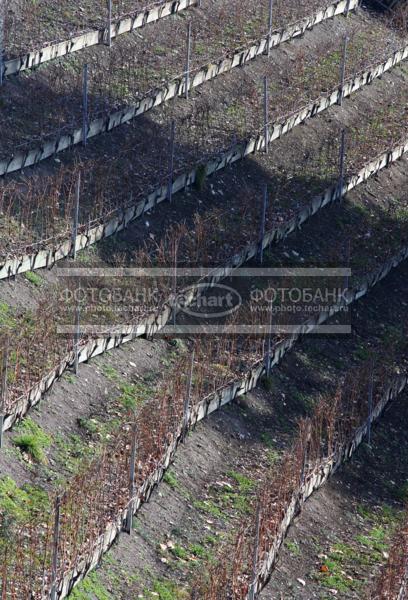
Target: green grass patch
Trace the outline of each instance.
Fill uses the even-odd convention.
[[[170,549],[171,553],[178,558],[183,560],[187,560],[189,556],[188,551],[184,548],[178,544],[177,544],[172,548]]]
[[[292,554],[295,556],[300,556],[301,552],[298,544],[294,542],[288,541],[286,541],[286,546],[290,552]]]
[[[48,495],[42,490],[33,486],[27,485],[19,487],[13,479],[8,476],[0,477],[0,513],[2,517],[0,528],[0,535],[7,538],[8,532],[7,530],[9,525],[22,523],[26,522],[33,513],[42,514],[48,512],[49,508],[49,504]]]
[[[206,513],[210,514],[215,517],[221,518],[225,517],[224,516],[219,507],[213,502],[209,500],[204,500],[206,501],[194,501],[193,505],[196,509]]]
[[[0,327],[6,327],[11,329],[16,326],[16,321],[13,315],[12,310],[8,304],[0,300]]]
[[[101,581],[98,573],[94,571],[91,573],[76,587],[74,589],[70,595],[70,600],[88,600],[92,599],[101,600],[115,600],[114,598],[106,588]]]
[[[42,277],[35,272],[31,271],[29,271],[24,273],[25,278],[36,287],[40,287],[43,283],[43,281]]]
[[[176,476],[172,470],[167,470],[163,478],[164,482],[168,484],[172,489],[177,489],[179,488],[179,484],[177,480]]]
[[[153,589],[150,591],[145,590],[144,593],[149,600],[185,600],[189,597],[188,593],[185,589],[181,588],[174,583],[170,581],[166,580],[155,580],[152,585]]]
[[[51,436],[47,435],[38,424],[37,424],[29,417],[23,421],[23,423],[17,427],[18,435],[13,438],[13,442],[21,451],[30,455],[32,459],[44,464],[46,457],[45,451],[50,447],[52,440]]]

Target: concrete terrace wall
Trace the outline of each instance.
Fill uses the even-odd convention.
[[[350,8],[348,8],[348,0],[340,0],[295,24],[272,34],[270,41],[268,37],[263,38],[256,43],[243,50],[238,51],[230,57],[224,57],[216,63],[207,64],[191,75],[189,85],[190,90],[251,61],[265,53],[269,43],[272,48],[297,37],[320,23],[357,7],[359,0],[350,0]],[[117,111],[105,117],[93,120],[88,126],[87,139],[92,138],[102,133],[108,132],[117,127],[177,96],[185,94],[186,90],[186,82],[185,77],[179,77],[166,84],[163,88],[153,90],[136,104]],[[13,172],[33,165],[73,146],[83,142],[83,128],[81,127],[68,134],[63,135],[38,147],[22,152],[15,153],[11,158],[0,161],[0,175]]]

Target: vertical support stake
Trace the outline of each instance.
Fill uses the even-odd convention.
[[[186,62],[185,85],[185,97],[188,101],[189,98],[190,78],[191,53],[192,31],[192,24],[189,20],[187,31],[187,51]]]
[[[3,84],[4,78],[4,46],[5,38],[4,34],[5,30],[5,10],[2,2],[1,4],[0,9],[0,86],[4,85]]]
[[[271,302],[270,306],[270,310],[269,327],[267,334],[267,348],[266,350],[265,361],[266,377],[269,378],[270,374],[270,361],[271,355],[272,333],[273,311],[273,305]]]
[[[259,252],[260,264],[263,265],[263,254],[264,250],[263,247],[263,243],[265,235],[266,221],[266,216],[268,204],[268,187],[265,183],[264,189],[263,204],[261,218],[260,241]]]
[[[340,69],[340,84],[338,104],[340,106],[342,106],[344,97],[344,87],[346,70],[347,56],[347,50],[349,38],[346,34],[344,38],[342,58]]]
[[[7,379],[8,365],[9,343],[9,338],[7,337],[5,341],[3,352],[2,363],[1,379],[0,400],[0,449],[2,448],[3,438],[3,434],[4,416],[6,407],[7,393]]]
[[[75,312],[75,322],[74,345],[74,372],[76,376],[78,374],[79,366],[79,352],[80,330],[80,306],[78,301]]]
[[[338,196],[338,200],[341,201],[343,197],[343,193],[345,174],[346,147],[346,132],[343,128],[341,135],[341,140],[339,156],[339,171],[338,190],[337,194]]]
[[[130,535],[132,531],[133,525],[134,502],[135,484],[136,463],[137,443],[136,437],[137,433],[136,420],[133,427],[133,432],[132,441],[130,461],[129,484],[129,502],[126,520],[124,528],[124,531]]]
[[[348,270],[350,266],[351,252],[351,241],[349,238],[346,243],[346,267]],[[348,290],[349,286],[349,276],[347,273],[344,278],[344,290]]]
[[[261,503],[259,499],[256,515],[254,550],[253,556],[252,567],[252,573],[251,582],[248,593],[248,600],[255,600],[256,595],[257,581],[257,570],[259,554],[260,531],[261,519]]]
[[[72,256],[73,260],[76,260],[76,242],[78,233],[79,219],[79,206],[80,200],[81,178],[81,174],[79,171],[77,180],[76,191],[75,205],[74,214],[73,224],[72,237]]]
[[[368,432],[367,430],[368,445],[371,446],[371,432],[372,422],[373,400],[374,378],[374,360],[372,360],[370,367],[370,376],[368,396]]]
[[[266,75],[264,78],[264,129],[265,147],[265,151],[268,155],[269,149],[269,92],[268,87],[269,89],[269,83],[268,78]]]
[[[110,49],[112,46],[112,0],[108,0],[108,13],[107,34],[107,44]]]
[[[85,64],[83,68],[83,82],[82,80],[83,88],[83,117],[82,138],[82,142],[85,147],[87,143],[88,129],[88,64]]]
[[[58,558],[59,548],[60,526],[60,512],[61,500],[58,495],[55,502],[55,512],[54,529],[53,540],[52,563],[52,576],[51,595],[50,593],[51,600],[57,600],[57,580]]]
[[[186,396],[184,401],[183,414],[183,425],[182,440],[184,441],[187,434],[189,422],[190,415],[191,393],[192,392],[193,374],[194,366],[195,350],[193,349],[191,357],[190,369],[188,377],[187,390]]]
[[[173,327],[175,328],[176,324],[177,310],[177,265],[178,257],[177,246],[177,242],[175,242],[174,247],[174,260],[173,283],[173,296],[174,300],[173,305]]]
[[[268,22],[268,26],[267,47],[267,54],[268,58],[270,56],[271,46],[272,33],[273,17],[273,0],[269,0],[269,5]]]
[[[173,190],[174,163],[175,138],[175,121],[173,120],[171,124],[171,128],[169,146],[169,168],[168,181],[167,198],[169,202],[172,202]]]

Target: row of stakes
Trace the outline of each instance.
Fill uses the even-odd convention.
[[[56,600],[58,595],[58,561],[60,532],[61,506],[62,499],[59,495],[55,501],[55,511],[53,542],[51,584],[50,599]],[[123,526],[124,531],[131,535],[133,527],[134,501],[136,473],[137,440],[135,426],[133,433],[130,462],[129,483],[129,501],[126,520]],[[1,449],[3,438],[4,408],[6,404],[8,361],[9,356],[8,341],[3,350],[1,379],[0,444]],[[256,519],[255,546],[253,561],[253,576],[249,593],[249,600],[256,600],[256,572],[258,559],[261,516],[261,507],[259,503],[257,510]],[[183,442],[187,433],[189,420],[194,363],[194,352],[192,352],[186,397],[184,402],[182,436]],[[88,65],[86,64],[83,71],[83,144],[86,145],[88,128]],[[79,173],[77,181],[72,240],[72,259],[76,258],[76,240],[78,231],[81,178]],[[175,124],[173,120],[171,126],[168,195],[168,201],[172,200],[174,164]],[[80,310],[78,304],[75,315],[75,330],[73,343],[75,356],[74,361],[74,372],[78,375],[79,363],[80,325]],[[263,240],[265,233],[266,217],[268,206],[268,186],[265,185],[262,207],[261,228],[259,255],[259,262],[263,263]],[[190,22],[188,26],[187,39],[187,66],[185,76],[186,99],[189,97],[190,81],[191,46],[192,27]],[[265,152],[268,152],[269,143],[268,88],[268,79],[265,77],[264,86]],[[345,134],[343,130],[341,139],[340,162],[339,196],[341,199],[344,180],[345,158]],[[341,91],[338,104],[342,105],[346,62],[347,38],[345,38],[341,73]],[[270,373],[270,363],[272,336],[270,330],[266,343],[265,364],[265,370],[268,377]],[[112,16],[112,0],[108,0],[108,37],[107,44],[110,48],[112,44],[111,28]],[[373,373],[371,379],[369,397],[369,444],[371,439],[371,420],[373,393]],[[272,32],[273,0],[269,0],[269,13],[268,26],[270,39]],[[3,52],[0,52],[0,86],[3,81]],[[270,40],[267,46],[267,54],[270,55]],[[201,0],[197,3],[201,7]]]

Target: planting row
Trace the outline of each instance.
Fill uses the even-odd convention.
[[[8,7],[2,7],[1,20],[5,58],[4,65],[6,75],[11,75],[68,54],[82,50],[90,46],[108,42],[109,10],[108,2],[102,2],[98,0],[86,0],[85,6],[77,7],[70,5],[66,2],[57,4],[49,0],[38,5],[26,0],[13,0]],[[121,0],[112,3],[111,26],[112,37],[132,31],[144,25],[195,5],[194,0],[160,1],[152,2]]]
[[[240,7],[240,14],[236,14],[238,6],[235,0],[228,0],[221,3],[217,0],[176,0],[140,5],[135,12],[134,3],[131,12],[121,18],[120,14],[113,15],[111,34],[113,43],[122,43],[123,38],[132,45],[131,37],[122,35],[173,14],[182,14],[186,7],[190,9],[187,14],[197,21],[199,51],[205,58],[206,33],[212,39],[216,39],[221,29],[225,29],[224,41],[218,38],[217,45],[221,52],[235,49],[238,43],[244,46],[249,42],[265,34],[269,31],[269,2],[265,0],[259,3]],[[91,46],[99,45],[98,50],[103,49],[99,46],[108,41],[108,15],[107,6],[103,5],[99,13],[102,17],[94,29],[90,23],[84,32],[70,30],[68,40],[65,35],[58,39],[65,41],[49,43],[43,48],[38,48],[45,40],[56,39],[51,34],[36,43],[31,42],[32,35],[29,27],[22,31],[24,39],[19,34],[6,41],[6,51],[11,60],[6,61],[6,73],[15,73],[80,50],[84,51]],[[158,48],[173,48],[176,52],[185,38],[184,20],[171,23],[172,19],[165,19],[155,33],[159,36],[155,45],[148,29],[142,31],[145,41],[145,54],[159,54]],[[278,28],[304,17],[319,9],[323,10],[334,0],[313,0],[303,7],[299,7],[291,0],[284,2],[280,0],[274,3],[273,27]],[[355,9],[354,0],[350,1],[350,10]],[[160,30],[164,26],[163,34]],[[20,57],[13,60],[13,56]],[[67,19],[61,23],[66,24]],[[60,20],[53,23],[59,24]]]
[[[374,388],[371,407],[369,401],[361,402],[361,394],[367,395],[370,384],[370,375],[362,369],[350,376],[339,390],[335,397],[323,398],[317,405],[311,418],[303,419],[299,426],[299,435],[289,450],[283,454],[280,464],[266,472],[255,502],[256,513],[245,519],[232,545],[228,546],[210,572],[210,582],[197,582],[191,598],[219,599],[224,593],[229,598],[244,599],[260,590],[269,578],[285,535],[293,518],[311,494],[325,483],[330,475],[337,470],[342,463],[350,458],[366,436],[369,427],[381,414],[389,402],[395,399],[407,385],[408,377],[405,373],[383,383],[379,390]]]
[[[403,600],[406,596],[408,584],[407,576],[408,570],[408,523],[405,521],[401,530],[397,532],[389,555],[389,559],[379,578],[376,588],[373,593],[372,598],[376,600],[389,600],[387,599]]]
[[[56,63],[18,80],[10,80],[3,86],[2,97],[4,120],[2,126],[2,157],[52,142],[61,149],[65,146],[60,135],[67,135],[71,142],[79,143],[82,135],[83,107],[83,65],[88,64],[87,77],[88,97],[86,111],[90,136],[129,121],[132,115],[139,115],[162,102],[185,92],[186,40],[173,32],[166,35],[180,48],[161,47],[155,29],[151,42],[155,44],[153,49],[146,48],[146,40],[135,37],[123,40],[109,49],[89,50],[60,64]],[[352,37],[357,36],[349,53],[347,74],[366,66],[367,59],[353,57],[362,45],[372,47],[372,61],[384,59],[403,43],[403,38],[391,30],[379,19],[377,32],[375,18],[364,19],[362,14],[348,29]],[[228,71],[228,54],[220,56],[216,41],[225,39],[225,30],[234,29],[217,14],[204,36],[206,49],[213,50],[213,55],[208,57],[193,51],[190,63],[190,86],[194,87]],[[328,53],[327,62],[338,63],[334,81],[329,83],[329,88],[338,83],[340,70],[339,51],[330,57],[333,42],[328,35],[325,47],[319,48],[320,57]],[[245,64],[242,58],[255,59],[258,53],[248,48],[232,60],[235,66]],[[250,15],[242,13],[242,7],[237,6],[230,12],[231,18],[242,18],[242,23],[247,23]],[[245,85],[251,98],[256,93],[256,78],[262,74],[257,73],[253,75],[254,83]],[[296,36],[302,27],[301,22],[298,26],[290,27],[286,37]],[[301,72],[305,65],[304,52],[294,60]],[[330,12],[311,15],[307,22],[313,24],[320,14],[330,17]],[[271,69],[266,58],[263,68],[266,74],[270,71],[276,76],[276,68]],[[340,35],[343,28],[338,24],[332,24],[341,45]],[[285,38],[285,29],[274,36],[273,43]],[[316,61],[311,56],[308,71],[304,74],[306,79]],[[244,81],[234,93],[238,101]],[[286,59],[292,71],[296,71],[291,60]],[[379,41],[384,38],[388,43],[380,45]],[[33,99],[27,104],[27,93]],[[200,22],[194,24],[194,28],[200,28]],[[313,91],[313,80],[308,89]],[[363,29],[357,35],[356,28]],[[103,119],[95,124],[94,119]],[[225,29],[219,29],[220,22]]]
[[[95,261],[95,255],[85,256],[77,266],[118,267],[132,265],[167,268],[167,273],[147,280],[143,277],[119,278],[114,274],[100,278],[97,271],[95,277],[71,278],[69,269],[63,278],[53,278],[49,286],[36,274],[27,274],[37,297],[37,305],[27,312],[24,299],[21,307],[13,301],[14,308],[8,304],[15,295],[2,288],[2,329],[10,338],[9,390],[5,414],[23,414],[27,409],[27,396],[31,399],[28,406],[37,402],[42,391],[51,385],[54,375],[39,390],[33,385],[63,359],[59,373],[72,361],[72,354],[62,359],[72,347],[72,335],[64,339],[58,332],[63,328],[72,332],[75,322],[72,300],[76,287],[81,286],[89,304],[81,320],[84,333],[101,333],[112,328],[113,339],[92,346],[91,355],[127,339],[163,327],[171,312],[168,301],[173,294],[197,283],[198,275],[178,277],[176,288],[172,268],[228,267],[236,267],[258,254],[263,214],[261,187],[253,202],[247,203],[248,193],[238,196],[227,212],[211,205],[204,214],[191,213],[185,225],[162,226],[145,235],[138,229],[133,230],[130,245],[106,242],[101,246],[101,255],[106,261]],[[307,226],[311,237],[303,249],[304,237],[299,234],[283,248],[274,249],[271,266],[285,265],[287,251],[301,257],[297,262],[298,266],[331,266],[331,261],[342,255],[345,267],[352,267],[355,278],[347,282],[352,285],[364,272],[375,268],[385,255],[392,256],[403,242],[407,224],[404,188],[407,177],[394,167],[395,179],[388,183],[385,172],[374,192],[374,202],[368,208],[364,195],[353,194],[348,203],[327,213],[320,213],[316,222]],[[287,194],[271,195],[265,211],[264,248],[276,239],[284,238],[301,223],[327,203],[336,199],[336,186],[317,196],[292,219],[284,220],[281,211],[291,201],[293,214],[299,195],[298,188],[302,187],[302,200],[309,180],[306,176],[294,181]],[[118,301],[107,304],[92,301],[91,291],[105,289],[108,284],[119,290]],[[399,189],[398,207],[383,196],[384,189]],[[385,223],[391,235],[381,243]],[[259,184],[256,169],[252,185],[254,190]],[[315,195],[318,188],[312,179],[311,196]],[[88,351],[84,346],[81,360],[88,358]],[[144,290],[143,299],[136,294],[138,289]],[[21,289],[19,294],[23,300],[28,294]],[[38,341],[47,339],[47,346]],[[377,172],[370,166],[369,174]],[[115,342],[115,330],[119,336]],[[334,227],[333,214],[337,219]],[[33,291],[29,295],[32,303]]]
[[[218,561],[217,551],[222,540],[231,539],[231,532],[238,528],[252,506],[259,478],[263,478],[263,471],[275,463],[291,442],[298,418],[311,412],[322,396],[333,397],[350,369],[360,370],[369,356],[374,356],[381,344],[399,343],[399,358],[392,356],[386,360],[406,366],[406,344],[399,324],[405,321],[405,312],[399,298],[406,296],[406,265],[382,284],[352,310],[353,331],[351,336],[308,336],[292,350],[258,390],[238,399],[231,407],[225,407],[197,427],[184,448],[179,449],[174,465],[165,477],[163,487],[142,511],[134,525],[133,539],[123,536],[111,550],[105,562],[72,595],[76,600],[97,588],[106,591],[107,598],[121,600],[140,595],[149,600],[157,593],[172,592],[172,598],[185,599],[198,573],[206,575],[207,560]],[[310,573],[299,571],[304,565],[303,546],[309,544],[315,549],[314,542],[318,533],[312,525],[304,541],[298,532],[290,547],[295,555],[287,571],[288,553],[280,564],[280,576],[272,587],[265,590],[265,599],[277,596],[281,592],[294,595],[300,589],[312,594]],[[404,459],[403,448],[399,457],[389,453],[391,462],[383,464],[384,444],[376,452],[382,457],[378,462],[370,455],[372,487],[378,491],[379,482],[374,479],[379,462],[386,481],[372,500],[374,504],[391,478],[395,483],[395,494],[403,488],[407,472],[402,467]],[[354,577],[349,583],[351,589],[364,591],[376,565],[385,562],[381,552],[370,556],[370,566],[353,563],[346,572]],[[337,587],[331,567],[329,572],[317,572],[318,583],[325,589]],[[327,506],[323,514],[314,506],[312,510],[313,522],[333,518]],[[295,581],[298,576],[307,582],[305,588]],[[364,461],[361,472],[355,467],[357,473],[363,478],[366,471]],[[368,397],[368,391],[360,397],[363,404]],[[358,593],[344,597],[363,597]],[[390,288],[394,290],[392,296],[387,295]]]
[[[33,164],[82,141],[85,135],[91,137],[111,130],[178,94],[185,94],[185,76],[144,96],[139,82],[129,80],[129,72],[137,78],[140,69],[129,66],[113,69],[112,65],[124,60],[109,54],[109,60],[92,66],[96,85],[88,82],[89,94],[86,103],[86,124],[84,120],[84,105],[81,83],[83,79],[82,65],[62,71],[58,66],[28,80],[29,86],[21,86],[19,81],[14,93],[11,85],[5,90],[3,136],[3,160],[1,169],[6,173]],[[320,30],[312,51],[304,42],[297,43],[288,56],[284,51],[278,52],[272,61],[265,59],[249,65],[242,71],[235,71],[199,96],[193,96],[189,103],[169,107],[166,111],[156,111],[151,118],[160,130],[169,118],[174,118],[182,129],[191,122],[192,130],[199,137],[205,128],[207,137],[215,137],[212,143],[230,144],[231,140],[250,136],[259,130],[265,119],[263,80],[265,76],[271,78],[268,85],[270,109],[266,117],[272,121],[316,98],[323,91],[338,90],[343,55],[344,31],[335,20]],[[363,14],[346,21],[349,37],[345,78],[389,58],[405,41],[385,26],[377,27],[376,20]],[[227,68],[222,59],[217,68],[209,64],[190,78],[192,87],[215,77],[218,72],[224,73]],[[28,91],[39,103],[27,105],[25,98]],[[63,80],[76,76],[78,85],[65,84]],[[140,53],[131,53],[132,60],[140,60]],[[369,58],[360,50],[370,46]],[[118,54],[123,56],[123,49],[118,49]],[[276,78],[277,72],[286,76]],[[225,123],[225,111],[229,117]],[[384,38],[389,41],[384,46]]]
[[[44,491],[29,489],[31,503],[14,487],[11,492],[15,499],[14,512],[15,525],[8,528],[8,543],[4,561],[3,582],[10,597],[17,588],[24,599],[28,593],[43,593],[53,587],[58,587],[61,598],[85,571],[96,564],[101,553],[107,549],[120,529],[127,514],[126,528],[130,526],[130,515],[150,493],[152,487],[160,478],[186,428],[223,404],[254,386],[264,370],[263,360],[256,360],[256,354],[262,354],[264,345],[262,337],[236,339],[224,337],[211,343],[203,337],[196,342],[192,363],[190,355],[177,364],[173,375],[159,387],[153,399],[144,404],[136,412],[136,420],[132,428],[132,418],[117,425],[101,448],[99,457],[93,460],[69,483],[56,505],[56,514],[52,509],[52,498],[47,503]],[[353,402],[348,405],[352,409],[348,423],[350,428],[358,422],[361,414]],[[377,372],[380,388],[386,385],[387,367],[383,361],[381,372]],[[58,527],[59,533],[57,547],[52,541],[53,533],[54,527]],[[255,360],[255,370],[247,372],[245,366]],[[377,408],[381,391],[377,390],[373,407]],[[42,557],[34,567],[31,556]],[[214,393],[207,393],[220,385],[225,387]],[[238,375],[239,379],[226,387],[224,386]],[[7,478],[8,496],[12,484]],[[58,566],[58,573],[51,569],[51,564]],[[8,504],[2,518],[7,520]],[[44,514],[44,503],[49,511]],[[132,475],[129,489],[129,471]],[[30,427],[31,433],[39,433]]]
[[[20,185],[10,183],[4,185],[2,201],[4,253],[8,255],[13,249],[18,252],[18,238],[23,234],[26,245],[35,236],[46,243],[51,243],[50,234],[55,244],[59,226],[63,238],[67,227],[72,227],[72,216],[75,203],[77,176],[78,172],[87,169],[82,178],[80,204],[80,223],[87,223],[87,236],[77,239],[77,248],[83,247],[122,228],[130,221],[169,196],[170,178],[164,174],[170,158],[157,136],[157,147],[146,146],[146,140],[140,140],[141,133],[127,129],[125,139],[119,139],[119,146],[114,146],[117,132],[111,134],[112,148],[120,157],[107,164],[106,158],[93,157],[82,161],[72,172],[72,167],[59,169],[55,176],[44,178],[30,178]],[[378,83],[377,93],[382,102],[380,110],[371,102],[372,90],[367,90],[358,96],[358,105],[352,109],[352,119],[362,125],[358,132],[351,131],[347,166],[351,171],[358,167],[361,157],[351,156],[354,147],[366,153],[379,150],[384,138],[388,140],[400,134],[405,123],[404,102],[405,70],[401,70],[389,76],[395,85],[391,86]],[[256,140],[234,146],[231,151],[187,174],[177,176],[195,157],[191,147],[189,157],[178,138],[174,157],[175,175],[172,185],[173,193],[195,182],[200,188],[208,175],[239,159],[262,148],[263,136],[259,136]],[[324,100],[308,109],[270,129],[270,140],[274,139],[333,102]],[[36,267],[49,265],[70,252],[71,243],[67,242],[58,251],[46,252],[34,263]],[[161,174],[168,183],[150,194],[144,201],[136,204],[134,198],[144,194],[153,173],[156,181]],[[111,220],[106,216],[105,225],[93,230],[91,219],[105,215],[111,211]],[[114,212],[113,197],[117,206],[129,204],[129,195],[132,199],[132,208],[122,213]],[[21,266],[18,258],[16,263],[9,263],[13,273],[17,269],[27,270],[26,261]],[[161,172],[153,169],[161,158]],[[333,134],[327,130],[326,139],[331,140]],[[91,148],[94,152],[103,150],[100,146]],[[136,137],[141,145],[135,150]],[[136,169],[139,183],[134,182]],[[5,265],[4,273],[7,274],[9,266]],[[123,168],[129,177],[124,179]],[[28,260],[29,266],[36,257]],[[391,97],[394,104],[391,111]],[[127,147],[127,155],[122,154]],[[43,208],[46,200],[47,210]]]

